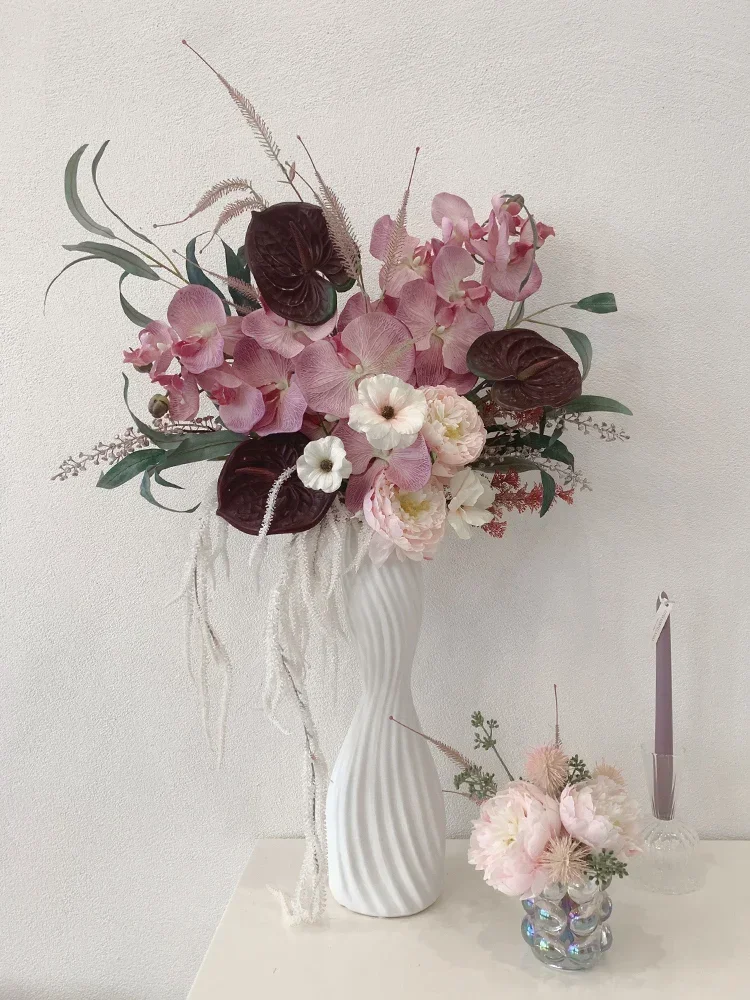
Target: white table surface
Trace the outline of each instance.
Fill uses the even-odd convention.
[[[448,841],[446,888],[440,900],[420,915],[395,920],[357,916],[330,900],[324,925],[296,927],[285,926],[278,903],[265,887],[270,883],[289,889],[295,884],[303,843],[295,840],[260,840],[219,925],[189,995],[189,1000],[407,1000],[513,1000],[517,998],[575,997],[614,1000],[626,997],[660,1000],[750,1000],[750,842],[706,842],[701,845],[705,882],[697,892],[682,896],[661,896],[642,890],[632,878],[616,880],[610,891],[615,907],[610,921],[614,938],[612,949],[598,967],[585,973],[548,970],[538,962],[520,936],[521,904],[490,889],[466,861],[466,841]]]

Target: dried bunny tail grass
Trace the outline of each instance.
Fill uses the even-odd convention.
[[[303,200],[295,186],[289,171],[282,161],[279,147],[275,141],[268,125],[251,102],[222,76],[206,59],[183,39],[183,44],[198,57],[217,78],[228,92],[245,120],[251,128],[268,156],[275,161],[283,173],[287,181],[299,198]]]
[[[455,764],[466,770],[472,770],[476,768],[475,764],[461,753],[450,746],[419,731],[411,727],[392,716],[389,716],[389,721],[392,721],[415,734],[423,738],[429,742],[442,752],[445,756]]]
[[[624,787],[626,783],[621,771],[617,767],[600,761],[593,770],[593,777],[603,776],[609,778],[619,785]]]
[[[386,251],[383,269],[383,281],[386,282],[396,264],[402,259],[404,243],[406,235],[406,218],[408,202],[417,159],[421,147],[416,147],[414,159],[408,181]]]
[[[529,780],[547,794],[556,797],[568,781],[568,757],[557,745],[546,745],[534,749],[529,753],[526,765],[526,773]]]
[[[361,252],[346,210],[333,190],[326,184],[318,170],[307,147],[299,134],[297,137],[309,159],[320,188],[320,201],[325,217],[330,236],[349,277],[357,281],[361,281]]]
[[[231,178],[216,183],[200,197],[193,210],[183,219],[168,223],[160,224],[154,224],[154,228],[166,227],[183,223],[194,217],[213,205],[227,194],[245,191],[254,191],[251,183],[243,179],[237,178]]]
[[[587,846],[574,839],[567,834],[560,834],[549,841],[541,858],[541,866],[546,873],[549,882],[559,882],[565,884],[583,879],[585,876],[590,850]]]
[[[254,193],[253,196],[235,201],[224,207],[218,218],[214,228],[209,239],[200,252],[202,252],[208,247],[224,225],[247,212],[256,210],[260,211],[268,207],[267,202],[261,197]]]

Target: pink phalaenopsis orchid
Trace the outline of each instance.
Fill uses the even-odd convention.
[[[408,447],[385,451],[380,451],[372,447],[364,434],[354,431],[346,421],[340,421],[332,433],[343,441],[348,459],[353,467],[348,483],[345,498],[346,507],[353,512],[361,511],[365,496],[373,486],[378,475],[383,471],[388,481],[407,491],[415,491],[423,488],[430,479],[432,466],[429,452],[423,436],[419,434],[415,442]]]
[[[152,380],[163,386],[167,391],[169,402],[169,413],[174,420],[181,421],[191,420],[198,414],[200,402],[200,390],[195,375],[184,370],[179,374],[157,374]]]
[[[458,374],[467,374],[466,355],[469,347],[483,333],[492,328],[484,314],[473,311],[462,304],[452,305],[440,298],[434,286],[421,279],[409,283],[403,288],[396,315],[407,327],[413,336],[417,352],[424,352],[438,344],[445,367]],[[438,260],[447,251],[443,250],[438,256]]]
[[[365,377],[378,374],[392,374],[408,382],[414,372],[415,350],[409,330],[394,317],[383,313],[371,312],[353,319],[338,336],[321,340],[306,347],[296,360],[296,374],[301,390],[312,409],[340,417],[347,417],[351,407],[357,400],[357,384]]]
[[[294,362],[276,352],[264,349],[250,337],[246,337],[235,347],[233,373],[262,397],[264,414],[253,429],[261,436],[279,433],[288,433],[299,431],[308,405],[294,373]]]
[[[138,367],[152,365],[150,370],[152,379],[165,372],[169,367],[174,357],[173,348],[178,337],[168,324],[158,321],[154,321],[139,332],[139,347],[133,350],[126,350],[123,355],[124,362]]]
[[[251,337],[259,343],[261,347],[273,351],[286,358],[293,358],[300,354],[309,344],[329,336],[336,327],[336,315],[325,323],[315,326],[310,326],[294,323],[286,320],[265,308],[251,312],[242,319],[242,331],[245,336]]]
[[[405,233],[401,242],[401,251],[386,275],[384,267],[380,273],[380,286],[386,295],[397,296],[407,283],[417,278],[429,278],[432,258],[432,253],[428,245],[421,245],[416,238]],[[370,253],[375,259],[385,262],[396,223],[388,214],[378,219],[373,229],[370,244]]]
[[[241,433],[247,433],[251,430],[257,430],[257,425],[265,413],[265,404],[263,395],[258,389],[247,384],[236,374],[236,368],[224,363],[221,367],[209,370],[196,376],[199,385],[208,392],[213,401],[218,405],[220,418],[228,429]]]
[[[513,203],[503,202],[502,196],[498,196],[493,201],[493,212],[490,219],[488,236],[482,247],[474,247],[475,251],[485,262],[481,280],[504,299],[512,301],[523,301],[539,289],[542,279],[541,271],[534,257],[534,237],[530,220],[526,219],[521,225],[519,215],[512,210],[518,207]],[[540,222],[537,226],[537,251],[546,239],[554,234],[554,229]],[[510,237],[517,234],[518,238],[515,242],[510,242]],[[526,283],[520,288],[526,278]]]
[[[474,240],[481,240],[486,234],[486,228],[476,222],[473,210],[462,197],[443,192],[436,195],[433,200],[431,210],[432,221],[441,229],[442,242],[446,245],[454,244],[459,246]]]
[[[184,369],[194,374],[199,374],[209,369],[220,367],[224,359],[224,344],[223,329],[227,321],[222,302],[218,295],[204,286],[191,284],[177,290],[167,310],[168,323],[178,336],[173,348]]]

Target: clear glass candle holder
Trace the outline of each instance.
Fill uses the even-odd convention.
[[[612,911],[612,902],[606,890],[610,883],[599,886],[589,879],[568,883],[549,883],[539,896],[523,899],[522,904],[525,914],[521,926],[522,936],[537,959],[549,968],[566,971],[583,971],[595,966],[612,945],[612,933],[608,921]]]
[[[679,780],[684,768],[684,760],[681,754],[657,754],[644,747],[643,756],[652,812],[643,829],[643,854],[630,865],[634,879],[651,891],[667,894],[682,894],[694,891],[699,885],[697,848],[699,843],[698,833],[677,816]]]

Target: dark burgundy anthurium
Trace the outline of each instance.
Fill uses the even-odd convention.
[[[582,377],[577,363],[564,351],[532,330],[522,328],[489,332],[482,335],[471,345],[467,354],[467,364],[470,371],[479,377],[492,382],[492,398],[494,402],[508,409],[519,411],[543,407],[560,407],[581,395]]]
[[[218,515],[239,530],[250,535],[258,535],[264,518],[268,496],[273,484],[285,470],[295,465],[309,441],[302,433],[272,435],[243,442],[234,449],[225,462],[218,480]],[[307,489],[295,472],[281,485],[268,534],[296,533],[308,530],[320,522],[332,504],[336,494]]]
[[[323,324],[335,314],[337,306],[337,293],[352,287],[353,283],[332,243],[323,211],[319,206],[302,202],[278,203],[264,210],[252,212],[252,220],[247,230],[245,248],[247,262],[265,302],[274,313],[292,322],[313,326]]]

